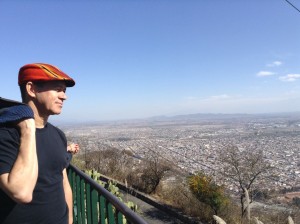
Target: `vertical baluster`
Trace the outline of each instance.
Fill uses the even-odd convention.
[[[81,207],[82,223],[82,224],[86,224],[86,211],[85,207],[86,209],[85,196],[85,184],[83,179],[81,179],[80,182],[80,187]]]
[[[108,217],[108,223],[111,224],[115,224],[115,218],[112,204],[111,203],[107,203]]]
[[[81,208],[81,204],[80,189],[80,176],[77,175],[76,178],[76,194],[77,210],[77,215],[78,219],[77,224],[82,224],[82,219]]]
[[[100,222],[101,224],[105,224],[105,220],[107,216],[106,213],[106,205],[105,207],[106,203],[106,198],[105,200],[104,196],[100,195],[99,197],[100,203],[100,210],[99,208],[100,212]]]
[[[91,193],[91,197],[92,205],[91,203],[92,215],[92,222],[93,224],[97,224],[98,222],[98,192],[94,189],[92,189]]]
[[[92,218],[91,203],[91,187],[89,183],[86,183],[86,200],[87,216],[87,222],[88,224],[92,224]]]
[[[70,185],[72,190],[73,200],[73,223],[76,224],[77,224],[77,218],[76,205],[76,201],[75,186],[74,181],[75,177],[75,173],[72,169],[68,169],[68,177]]]
[[[123,224],[123,216],[121,212],[119,211],[117,211],[117,223],[119,224]]]

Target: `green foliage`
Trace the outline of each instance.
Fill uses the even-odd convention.
[[[136,212],[137,210],[137,205],[130,201],[129,201],[125,203],[130,209]]]
[[[120,191],[117,185],[116,181],[111,181],[113,180],[108,181],[108,183],[106,183],[100,180],[100,178],[101,174],[95,170],[91,169],[93,170],[85,170],[85,173],[88,175],[99,184],[105,188],[111,193],[116,196],[119,200],[129,207],[131,210],[136,211],[137,211],[137,205],[130,201],[126,202],[123,201],[123,196]]]
[[[121,199],[122,194],[120,192],[118,187],[117,186],[115,181],[108,181],[108,183],[107,190],[113,194],[120,199]]]
[[[219,186],[215,183],[213,182],[212,178],[200,172],[194,175],[193,175],[188,178],[188,184],[191,191],[196,197],[199,201],[204,203],[210,206],[211,208],[215,213],[217,215],[220,210],[225,206],[228,204],[228,199],[225,195],[224,192],[224,188],[223,186]]]
[[[100,178],[101,174],[97,172],[98,171],[91,169],[93,170],[85,170],[85,173],[88,175],[100,185],[103,187],[105,187],[106,183],[100,180]]]
[[[107,190],[111,192],[113,194],[122,202],[130,208],[131,210],[136,211],[137,211],[137,205],[136,205],[132,202],[131,201],[125,202],[123,200],[123,196],[119,190],[115,181],[108,181],[108,183]]]

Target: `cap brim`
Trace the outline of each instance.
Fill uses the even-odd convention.
[[[3,108],[14,106],[19,105],[24,105],[24,103],[17,101],[12,100],[0,97],[0,109]]]
[[[66,87],[71,87],[75,86],[75,81],[73,80],[64,80],[66,85]]]

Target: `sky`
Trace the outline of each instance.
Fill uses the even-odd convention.
[[[0,0],[0,72],[1,82],[0,97],[21,100],[17,80],[19,68],[25,64],[40,62],[55,65],[74,79],[77,85],[67,89],[67,99],[61,114],[52,119],[68,121],[102,121],[145,118],[156,116],[169,116],[199,113],[261,113],[300,112],[300,13],[284,0],[88,0],[47,0]],[[300,8],[300,0],[289,0],[294,6]]]

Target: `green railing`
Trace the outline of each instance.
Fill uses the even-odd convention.
[[[146,222],[123,203],[116,197],[99,184],[86,174],[77,168],[72,165],[70,165],[68,169],[68,176],[73,193],[73,208],[74,224],[141,224],[146,224]]]

